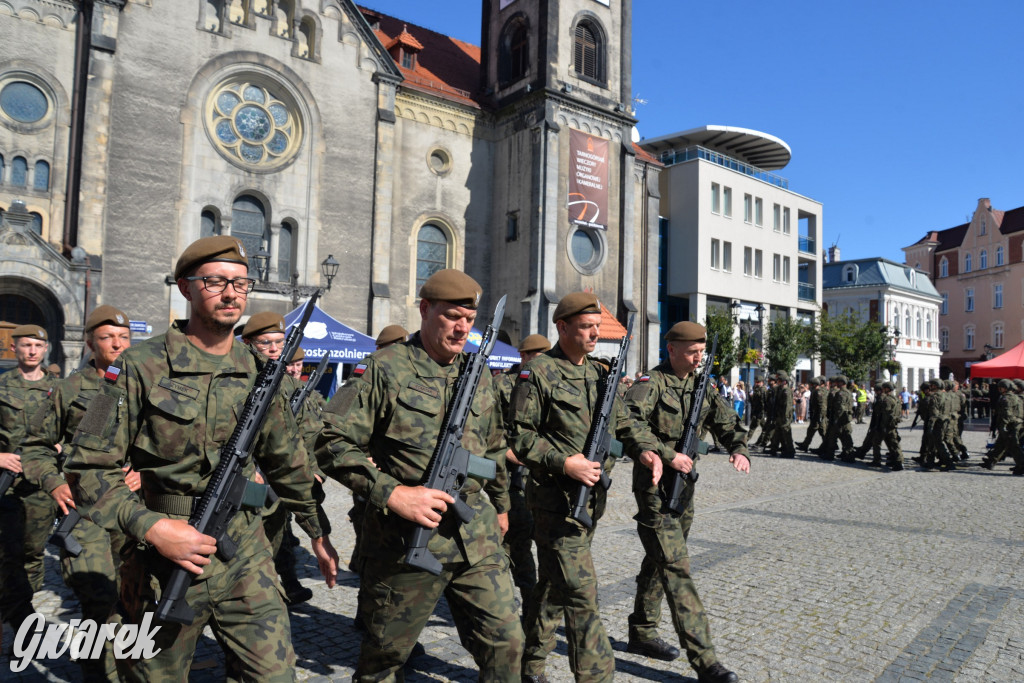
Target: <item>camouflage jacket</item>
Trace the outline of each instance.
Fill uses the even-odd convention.
[[[844,388],[837,388],[830,400],[828,408],[828,418],[830,426],[834,423],[838,429],[848,424],[852,421],[853,407],[853,397],[851,393]]]
[[[579,482],[564,474],[564,464],[568,457],[583,451],[599,396],[599,384],[605,372],[588,358],[580,365],[571,364],[557,344],[554,348],[530,361],[521,371],[512,398],[511,448],[531,471],[526,491],[531,507],[568,516]],[[624,453],[635,457],[646,449],[658,452],[667,464],[675,455],[670,449],[662,446],[646,424],[635,420],[617,394],[609,421],[609,433],[624,443]],[[607,492],[602,486],[594,486],[588,511],[595,523],[604,511]],[[611,471],[616,458],[607,456],[604,465],[606,473]]]
[[[876,407],[873,412],[873,418],[877,414],[877,428],[881,431],[885,432],[896,431],[902,415],[902,409],[900,401],[895,395],[889,394],[882,394],[876,402]]]
[[[996,429],[1014,431],[1021,425],[1021,398],[1015,394],[1007,392],[1001,395],[997,403],[994,418],[994,425]]]
[[[176,321],[168,332],[128,348],[106,372],[102,388],[93,399],[77,430],[64,470],[81,512],[106,529],[120,529],[140,541],[155,522],[168,517],[187,519],[189,515],[156,512],[165,501],[202,495],[219,460],[219,451],[231,435],[260,366],[259,356],[238,341],[225,357],[202,352],[188,340],[183,331],[187,321]],[[252,480],[257,464],[306,533],[315,538],[321,536],[313,490],[314,477],[285,394],[279,391],[254,450],[255,463],[250,458],[243,471]],[[240,546],[238,557],[244,558],[266,546],[260,513],[244,509],[232,519],[227,532]],[[125,486],[121,467],[129,463],[141,476],[142,496],[153,509],[149,509]],[[225,565],[213,556],[213,563],[204,569],[203,578],[219,575]]]
[[[511,395],[520,370],[520,365],[516,364],[504,372],[494,375],[492,381],[507,434],[510,426],[510,409]]]
[[[653,369],[650,374],[641,377],[627,393],[625,401],[628,408],[637,420],[648,425],[655,436],[673,458],[676,451],[676,446],[682,437],[691,409],[696,383],[693,375],[683,379],[674,374],[670,364],[666,362]],[[707,430],[712,431],[729,454],[739,453],[749,457],[746,441],[747,431],[727,400],[712,392],[708,392],[705,396],[698,424],[698,435]],[[636,492],[651,489],[651,471],[641,466],[633,466],[633,487]]]
[[[103,380],[91,364],[58,382],[48,400],[38,406],[29,418],[29,433],[23,447],[23,465],[25,477],[46,492],[51,492],[64,483],[59,466],[60,457],[54,445],[61,444],[63,455],[67,454],[75,432],[88,407],[90,401],[101,388]]]
[[[775,388],[773,398],[775,407],[774,412],[777,424],[785,425],[791,422],[793,417],[794,411],[793,392],[791,387],[786,384]]]
[[[766,395],[766,390],[763,385],[759,386],[755,385],[750,394],[750,409],[752,418],[762,417],[765,409]]]
[[[53,375],[47,373],[39,380],[31,381],[23,379],[18,369],[14,368],[0,375],[0,452],[12,452],[23,447],[28,431],[28,419],[40,406],[45,404],[59,380]],[[37,485],[28,475],[17,478],[10,491],[21,496],[27,495],[39,490]]]
[[[357,365],[353,377],[335,394],[323,414],[324,430],[317,441],[316,454],[323,471],[369,501],[362,536],[364,547],[379,558],[383,552],[398,558],[404,555],[405,539],[414,525],[389,511],[386,504],[397,485],[416,486],[424,481],[453,391],[453,386],[468,354],[462,353],[448,366],[441,366],[426,353],[418,332],[406,342],[393,344],[371,354]],[[505,513],[510,509],[503,423],[490,376],[485,373],[475,394],[461,444],[472,454],[496,461],[496,478],[485,482],[468,476],[461,496],[477,513],[469,522],[461,523],[453,512],[445,515],[427,547],[442,563],[467,561],[473,564],[500,550],[500,539],[496,513]]]

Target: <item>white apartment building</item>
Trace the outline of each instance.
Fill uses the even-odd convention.
[[[886,325],[890,332],[890,347],[893,359],[901,365],[900,375],[890,379],[911,391],[916,391],[925,380],[939,377],[941,354],[938,326],[942,298],[931,281],[927,272],[882,258],[874,258],[830,262],[823,267],[823,296],[825,309],[832,315],[840,315],[850,310],[863,321],[875,321]],[[828,363],[827,373],[832,374],[837,370]],[[883,371],[883,378],[888,378],[888,374]]]
[[[791,190],[789,180],[777,174],[791,160],[791,150],[785,142],[769,134],[747,129],[711,125],[642,141],[638,144],[665,165],[659,181],[662,220],[659,301],[662,326],[667,327],[680,320],[704,321],[708,307],[718,307],[745,320],[758,321],[757,306],[763,306],[765,323],[780,317],[800,318],[812,323],[821,303],[821,264],[822,204]],[[796,368],[798,380],[812,375],[812,360],[804,357]]]

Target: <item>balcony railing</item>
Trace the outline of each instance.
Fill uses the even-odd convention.
[[[799,245],[798,247],[800,252],[812,254],[816,254],[816,240],[808,236],[799,236]]]
[[[658,159],[667,166],[698,159],[703,159],[730,169],[764,181],[784,189],[789,189],[789,183],[787,179],[723,154],[695,145],[682,150],[674,150],[663,152]]]
[[[798,283],[798,299],[802,301],[815,301],[815,286],[812,284],[800,282],[802,283]]]

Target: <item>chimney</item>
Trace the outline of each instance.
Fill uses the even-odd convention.
[[[836,244],[828,248],[828,263],[834,263],[840,260],[840,249]]]

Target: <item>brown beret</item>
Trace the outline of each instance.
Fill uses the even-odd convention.
[[[111,325],[125,328],[129,327],[129,320],[127,315],[122,311],[110,305],[101,305],[93,310],[86,319],[84,331],[87,333],[102,325]]]
[[[550,342],[545,336],[538,334],[531,334],[520,342],[518,349],[521,353],[544,352],[551,348]]]
[[[286,329],[285,321],[282,315],[274,312],[266,311],[252,315],[242,330],[241,335],[244,339],[249,339],[263,333],[276,332],[284,333]]]
[[[289,362],[290,363],[300,361],[305,359],[305,351],[300,347],[298,347],[293,354]]]
[[[378,335],[375,342],[377,347],[382,347],[389,344],[404,340],[409,334],[407,330],[400,325],[392,324],[383,328]]]
[[[566,295],[560,300],[555,310],[552,318],[553,322],[566,319],[574,315],[579,314],[601,313],[601,305],[596,295],[592,292],[575,292]]]
[[[247,254],[243,244],[238,238],[225,235],[218,235],[197,240],[187,247],[178,260],[173,274],[176,280],[187,275],[194,268],[208,262],[228,262],[248,265]]]
[[[20,325],[14,328],[11,333],[11,338],[30,337],[48,342],[48,336],[46,330],[41,326],[30,324]]]
[[[482,288],[472,277],[461,271],[454,269],[443,269],[436,272],[425,281],[419,292],[420,297],[429,301],[444,301],[468,308],[477,309],[482,292]]]
[[[706,331],[705,327],[695,322],[684,321],[675,324],[665,335],[665,341],[669,342],[673,341],[688,342],[706,342]]]

